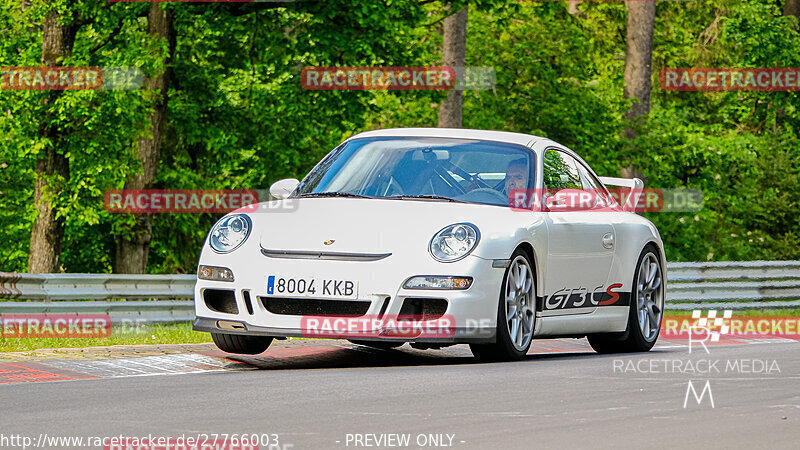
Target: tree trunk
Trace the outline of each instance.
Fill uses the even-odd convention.
[[[137,158],[141,165],[141,172],[128,176],[124,188],[134,190],[151,188],[156,178],[167,108],[170,71],[169,67],[175,47],[175,37],[172,12],[162,9],[160,3],[152,3],[148,15],[148,31],[153,36],[168,40],[169,53],[164,62],[165,70],[153,77],[147,77],[144,81],[145,89],[157,97],[153,112],[149,118],[151,137],[139,139],[137,146]],[[152,235],[152,214],[134,214],[134,225],[117,240],[114,273],[145,273],[146,269]]]
[[[651,85],[653,40],[656,5],[654,1],[626,1],[627,16],[626,44],[626,56],[623,98],[628,99],[634,99],[635,102],[626,113],[625,117],[629,123],[623,132],[623,138],[632,139],[636,137],[634,126],[637,121],[649,113]],[[631,178],[636,177],[644,180],[643,173],[631,163],[629,166],[620,169],[620,176],[624,178]]]
[[[462,74],[465,66],[468,7],[464,7],[463,9],[445,19],[443,29],[443,65],[454,68],[458,74]],[[448,92],[447,97],[440,105],[438,116],[438,127],[445,128],[461,128],[462,124],[463,102],[463,91],[457,88]]]
[[[579,17],[583,17],[585,14],[578,7],[578,6],[581,2],[581,0],[569,0],[568,5],[568,13],[572,15],[575,15]]]
[[[630,122],[634,122],[639,118],[648,114],[650,104],[653,39],[656,4],[652,1],[626,1],[628,15],[627,22],[626,51],[626,58],[624,78],[624,90],[623,95],[625,99],[635,99],[636,101],[626,113],[626,119]],[[624,133],[624,137],[629,138],[636,137],[632,127],[627,127]]]
[[[800,0],[785,0],[783,11],[783,14],[786,16],[792,15],[800,18]]]
[[[60,268],[60,260],[64,235],[64,217],[57,218],[53,197],[63,190],[69,178],[69,166],[67,158],[59,150],[61,134],[51,117],[53,113],[46,109],[38,133],[45,139],[49,140],[49,144],[38,157],[35,166],[35,179],[34,204],[37,214],[32,227],[28,263],[28,273],[46,273],[57,272]],[[76,31],[73,25],[61,25],[62,16],[53,8],[44,18],[42,28],[42,63],[46,66],[60,66],[64,58],[71,55]],[[47,93],[43,103],[50,106],[62,95],[62,91],[52,91]]]

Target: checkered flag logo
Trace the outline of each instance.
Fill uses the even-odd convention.
[[[708,310],[708,317],[702,317],[702,310],[693,310],[692,318],[695,319],[698,326],[706,328],[710,335],[710,339],[713,343],[719,341],[720,336],[728,334],[730,331],[730,327],[726,323],[732,316],[732,310],[724,310],[722,317],[717,317],[717,310]]]

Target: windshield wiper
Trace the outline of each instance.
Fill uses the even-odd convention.
[[[375,197],[364,195],[346,192],[319,192],[317,193],[313,193],[301,194],[297,197],[305,198],[306,197],[337,197],[360,198],[375,198]]]
[[[462,200],[458,200],[453,198],[442,196],[430,194],[422,194],[420,195],[399,195],[384,197],[390,199],[424,199],[439,200],[443,200],[451,202],[465,203],[469,203]]]

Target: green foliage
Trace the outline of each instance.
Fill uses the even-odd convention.
[[[486,0],[470,3],[467,66],[493,66],[498,80],[494,89],[464,92],[464,127],[516,131],[547,136],[579,152],[602,175],[614,175],[630,163],[643,172],[650,187],[703,189],[705,208],[696,214],[656,213],[648,215],[660,228],[669,260],[796,259],[800,256],[800,166],[798,159],[798,95],[793,92],[665,92],[658,87],[658,73],[664,67],[796,67],[800,66],[798,20],[781,16],[777,3],[765,0],[724,0],[720,2],[659,2],[657,8],[651,113],[632,142],[621,139],[625,113],[631,103],[622,99],[625,45],[626,10],[621,2],[582,2],[580,16],[568,14],[566,2],[514,2]],[[429,66],[441,64],[441,27],[445,2],[349,0],[246,4],[214,3],[160,5],[174,10],[177,46],[173,61],[167,118],[156,189],[265,189],[278,178],[301,177],[341,140],[363,130],[388,127],[435,126],[442,91],[307,91],[300,86],[300,70],[306,66]],[[34,166],[43,149],[55,148],[70,161],[70,176],[52,196],[60,215],[66,219],[63,265],[64,271],[110,272],[116,240],[126,233],[133,217],[104,211],[103,192],[124,187],[125,178],[141,169],[133,155],[137,138],[149,136],[148,117],[154,98],[142,90],[126,91],[70,91],[47,103],[52,93],[31,91],[0,91],[0,270],[24,272],[33,219]],[[110,3],[100,0],[56,3],[56,7],[82,22],[72,56],[63,64],[77,66],[136,66],[149,75],[158,73],[168,45],[147,35],[147,3]],[[156,214],[148,270],[153,273],[193,273],[202,241],[219,214]],[[40,65],[41,53],[41,19],[54,4],[37,0],[24,12],[16,0],[0,0],[0,67]],[[41,126],[55,125],[65,138],[55,143],[41,137]],[[452,2],[452,12],[467,2]]]
[[[648,185],[655,187],[685,187],[701,189],[705,195],[704,209],[697,214],[666,213],[648,215],[659,228],[667,246],[667,256],[672,260],[719,260],[796,259],[800,256],[800,157],[797,132],[799,98],[797,92],[667,92],[656,90],[652,98],[652,112],[642,134],[630,144],[635,164],[647,173]],[[796,18],[782,16],[774,3],[754,0],[724,1],[716,6],[692,2],[683,9],[674,4],[660,4],[656,30],[666,30],[656,41],[654,73],[665,67],[798,67],[800,60],[795,50],[800,42]],[[670,48],[675,39],[684,44],[683,51]],[[690,49],[687,33],[696,37]],[[704,21],[691,14],[702,14]],[[678,24],[689,25],[680,31]]]

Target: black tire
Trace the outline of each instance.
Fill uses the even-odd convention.
[[[623,333],[596,334],[587,336],[590,345],[597,353],[604,354],[613,353],[646,352],[652,349],[658,339],[659,331],[655,331],[655,336],[648,340],[644,336],[639,323],[637,282],[642,261],[650,254],[654,255],[660,271],[662,281],[660,286],[662,301],[665,291],[665,287],[663,283],[663,268],[657,248],[649,243],[643,250],[637,261],[632,281],[628,321],[626,329]],[[663,317],[663,308],[658,321],[659,330]]]
[[[396,348],[401,346],[406,342],[384,341],[376,341],[354,340],[347,340],[354,344],[384,350],[388,350]]]
[[[213,341],[218,348],[224,352],[238,354],[247,354],[251,355],[263,353],[270,345],[273,340],[273,337],[228,334],[211,332]]]
[[[490,362],[495,361],[516,361],[524,359],[531,344],[535,323],[535,290],[536,282],[535,269],[526,252],[518,248],[512,255],[510,259],[512,263],[506,270],[503,278],[498,300],[496,338],[495,343],[481,344],[470,344],[470,348],[473,354],[478,360]],[[506,306],[505,291],[509,273],[517,257],[522,257],[527,263],[530,273],[532,282],[531,293],[529,297],[529,305],[533,319],[530,332],[531,336],[522,349],[518,349],[512,341],[506,316]]]

